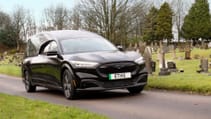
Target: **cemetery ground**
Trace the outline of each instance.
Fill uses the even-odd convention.
[[[191,58],[190,60],[186,60],[184,59],[185,55],[185,52],[181,52],[177,51],[176,54],[176,59],[173,59],[173,53],[171,52],[167,53],[165,57],[166,57],[166,61],[171,60],[175,62],[178,69],[182,69],[185,71],[182,73],[178,73],[180,72],[175,73],[171,73],[171,75],[167,76],[158,76],[159,68],[158,64],[157,55],[155,52],[153,55],[153,60],[156,61],[156,72],[153,73],[153,75],[149,76],[149,80],[148,84],[147,89],[159,89],[170,90],[183,91],[191,93],[196,93],[206,95],[211,95],[211,72],[210,68],[210,73],[198,73],[195,71],[199,70],[200,60],[200,58],[205,57],[203,58],[208,58],[209,62],[211,62],[211,56],[210,58],[211,53],[211,49],[206,50],[202,49],[198,49],[196,48],[191,50]],[[7,59],[0,61],[0,73],[3,74],[20,77],[21,75],[21,69],[18,65],[17,61],[16,60],[12,61],[13,58],[14,60],[13,55],[9,55],[8,54]]]
[[[177,72],[175,73],[171,73],[171,75],[167,76],[158,76],[159,68],[157,58],[157,54],[154,54],[153,56],[153,60],[156,61],[156,72],[154,72],[152,76],[149,77],[148,88],[157,89],[173,90],[189,92],[190,93],[196,93],[206,95],[211,95],[211,77],[209,72],[207,73],[198,73],[195,71],[199,70],[200,60],[200,58],[208,58],[209,63],[211,60],[210,56],[211,54],[211,49],[208,50],[194,49],[191,52],[191,59],[189,60],[184,60],[185,54],[186,53],[177,51],[177,58],[175,59],[173,59],[173,53],[167,53],[165,57],[166,57],[166,61],[169,60],[171,60],[175,62],[177,66],[178,69],[182,69],[185,71],[182,73]]]

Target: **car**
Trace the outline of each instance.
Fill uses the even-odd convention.
[[[144,58],[138,53],[133,51],[124,51],[122,47],[118,47],[113,44],[103,37],[94,33],[88,31],[76,30],[59,30],[57,31],[48,31],[39,33],[33,36],[28,40],[26,50],[25,57],[22,63],[22,73],[23,81],[25,85],[25,90],[28,92],[35,92],[37,87],[43,87],[56,89],[64,91],[64,96],[68,99],[73,99],[77,98],[78,94],[83,91],[103,91],[117,89],[127,89],[130,93],[135,94],[140,93],[144,88],[147,83],[148,74],[146,70]]]

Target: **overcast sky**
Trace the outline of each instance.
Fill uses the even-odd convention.
[[[30,10],[36,19],[37,20],[38,20],[42,17],[43,9],[48,7],[52,5],[56,6],[54,5],[58,4],[62,4],[66,7],[68,8],[72,8],[77,2],[79,0],[0,0],[0,10],[6,12],[10,14],[14,9],[15,7],[19,6],[23,6],[25,8]]]
[[[75,4],[76,5],[79,0],[0,0],[0,10],[1,10],[10,14],[14,10],[15,6],[22,6],[27,9],[29,9],[32,13],[36,20],[37,21],[39,21],[42,16],[43,12],[43,9],[48,7],[52,5],[54,6],[58,4],[62,4],[66,7],[69,8],[73,8]],[[165,1],[166,1],[170,2],[174,0],[145,0],[148,1],[154,2],[154,5],[158,6],[160,5],[156,3],[161,3]],[[189,5],[187,6],[191,6],[191,4],[196,0],[185,0]],[[210,4],[211,2],[211,0],[207,0],[209,1]],[[211,8],[211,5],[210,6]]]

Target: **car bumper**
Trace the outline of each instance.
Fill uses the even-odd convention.
[[[101,91],[117,89],[121,89],[140,86],[145,86],[147,84],[147,80],[148,76],[147,73],[142,73],[138,75],[133,77],[132,79],[124,79],[111,81],[109,80],[90,79],[82,79],[80,83],[80,88],[77,88],[77,91]]]

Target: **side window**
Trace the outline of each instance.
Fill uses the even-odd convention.
[[[49,52],[50,46],[50,44],[49,44],[44,48],[43,53]]]
[[[43,51],[42,53],[45,53],[51,51],[58,51],[58,47],[56,42],[54,41],[51,42],[47,45],[46,46]]]
[[[56,42],[54,41],[50,43],[50,49],[48,50],[53,51],[58,51],[58,47]]]

